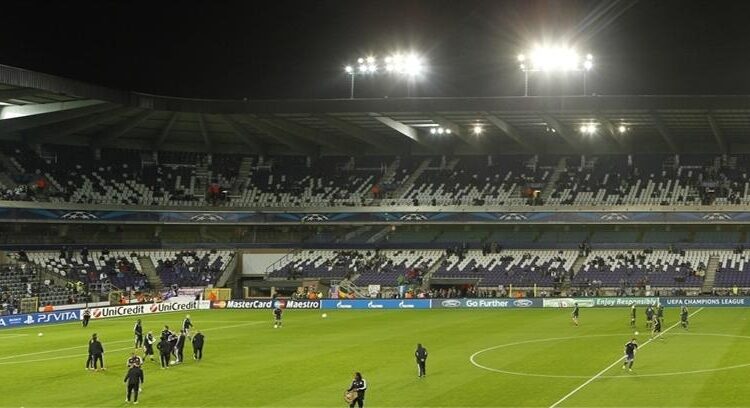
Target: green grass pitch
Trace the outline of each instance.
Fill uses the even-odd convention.
[[[369,384],[365,407],[733,407],[750,405],[750,327],[750,309],[692,309],[691,326],[689,332],[676,325],[678,310],[666,309],[664,338],[646,343],[649,338],[640,309],[638,327],[640,345],[633,373],[623,371],[616,360],[621,357],[624,343],[632,336],[627,309],[583,309],[579,328],[571,323],[569,310],[548,309],[498,310],[326,311],[329,317],[322,319],[320,311],[286,310],[283,329],[273,329],[271,311],[224,310],[192,312],[192,320],[206,335],[204,361],[194,362],[188,344],[185,364],[161,371],[156,363],[145,362],[146,381],[139,405],[149,407],[346,407],[342,397],[354,371],[362,371]],[[123,407],[125,362],[132,348],[131,332],[135,317],[93,321],[86,330],[77,323],[0,330],[0,407]],[[84,369],[87,339],[96,331],[104,343],[106,372],[91,372]],[[144,328],[158,333],[164,324],[177,327],[183,314],[143,315]],[[413,354],[417,342],[423,343],[430,352],[427,378],[418,379]]]

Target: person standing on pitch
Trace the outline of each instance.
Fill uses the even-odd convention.
[[[680,314],[681,321],[681,325],[686,331],[688,328],[689,324],[688,320],[689,316],[689,313],[687,308],[684,304],[683,306],[682,304]]]
[[[572,314],[572,319],[576,327],[577,326],[579,325],[579,307],[577,302],[575,303],[574,304],[574,308]]]
[[[154,361],[154,351],[153,347],[155,342],[156,342],[151,331],[149,331],[145,339],[144,344],[144,352],[145,350],[144,359],[149,356],[151,361]]]
[[[632,337],[632,340],[625,345],[625,356],[624,363],[621,369],[627,369],[632,372],[632,369],[634,361],[634,357],[638,346],[636,339]]]
[[[186,333],[183,329],[178,336],[177,341],[175,345],[176,355],[176,363],[182,363],[184,358],[184,353],[183,355],[184,350],[186,337]]]
[[[204,343],[204,335],[200,331],[196,331],[195,335],[193,337],[192,342],[194,357],[195,360],[202,360],[202,351]]]
[[[630,326],[633,328],[637,327],[636,326],[636,307],[635,303],[631,303],[631,310],[630,315],[631,313]]]
[[[170,357],[170,353],[172,349],[171,343],[169,342],[167,338],[162,337],[162,338],[158,345],[158,348],[160,352],[160,360],[162,369],[169,368]]]
[[[143,330],[142,326],[141,321],[142,320],[138,319],[134,327],[135,344],[135,348],[139,348],[143,346]]]
[[[367,384],[365,380],[359,372],[356,372],[354,378],[350,387],[347,392],[353,391],[357,391],[357,397],[351,401],[349,407],[354,408],[355,404],[357,404],[359,408],[362,408],[363,406],[365,394],[367,388]]]
[[[88,326],[91,315],[91,312],[89,308],[88,307],[84,309],[82,316],[82,324],[84,328]]]
[[[281,308],[277,305],[273,310],[274,320],[274,328],[278,328],[282,327],[282,316],[283,312]]]
[[[86,363],[86,369],[88,370],[92,370],[93,368],[93,344],[96,335],[94,333],[94,336],[89,340],[88,347],[88,355]]]
[[[418,377],[426,377],[426,360],[428,355],[427,350],[423,347],[421,343],[419,343],[415,352],[416,361],[418,366]]]
[[[101,367],[101,370],[105,370],[103,362],[103,355],[104,351],[103,346],[99,340],[96,334],[93,334],[90,342],[89,343],[89,353],[92,359],[92,367],[94,370],[98,370],[97,365],[98,363]]]
[[[185,333],[185,335],[189,337],[189,329],[193,327],[193,325],[190,318],[190,315],[186,315],[185,319],[183,321],[182,325],[182,329]]]
[[[124,381],[127,385],[126,403],[130,403],[131,395],[132,393],[134,398],[133,400],[134,404],[138,404],[138,396],[141,384],[145,383],[144,382],[144,374],[142,370],[139,365],[133,365],[128,371],[125,376]]]

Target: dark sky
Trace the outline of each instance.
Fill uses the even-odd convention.
[[[589,77],[590,91],[601,94],[750,94],[750,6],[746,1],[628,0],[596,1],[570,0],[550,1],[392,0],[204,1],[140,1],[42,2],[19,0],[3,3],[0,63],[122,89],[176,96],[216,98],[331,98],[348,96],[349,78],[341,71],[344,64],[370,52],[382,55],[392,50],[412,49],[421,52],[429,61],[429,72],[413,92],[420,96],[478,96],[517,95],[523,92],[523,80],[514,57],[530,43],[562,39],[594,54],[596,67]],[[357,85],[358,96],[405,96],[406,85],[388,77],[361,80]],[[573,75],[552,81],[532,77],[532,92],[559,93],[563,82],[567,93],[580,89],[580,78]]]

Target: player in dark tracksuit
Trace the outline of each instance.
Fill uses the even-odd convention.
[[[124,381],[127,385],[126,403],[129,403],[131,398],[131,394],[133,394],[133,402],[137,404],[140,387],[144,382],[144,374],[142,370],[139,366],[132,366],[128,371],[125,376]]]
[[[182,325],[182,329],[185,333],[185,335],[189,337],[189,331],[193,326],[193,325],[190,319],[190,315],[186,315],[185,319],[183,321]]]
[[[355,372],[355,377],[350,387],[347,391],[357,391],[359,396],[350,403],[349,407],[352,408],[356,405],[360,408],[364,407],[363,406],[367,384],[359,372]]]
[[[689,313],[687,307],[683,305],[680,312],[681,324],[682,327],[687,330],[688,329],[689,321],[688,323]]]
[[[93,347],[92,345],[96,337],[92,337],[89,341],[88,346],[88,355],[86,363],[86,369],[88,370],[93,369],[93,355],[92,353]]]
[[[145,350],[144,359],[149,356],[151,361],[154,361],[154,345],[156,342],[155,338],[153,336],[152,332],[148,332],[148,333],[145,338],[144,345],[144,352]]]
[[[651,326],[655,312],[652,306],[652,305],[649,304],[646,309],[645,311],[646,317],[646,326],[647,328],[651,328]]]
[[[89,308],[87,308],[83,311],[82,320],[83,318],[82,323],[83,327],[87,327],[88,326],[91,315],[91,312]]]
[[[658,336],[663,340],[663,337],[661,337],[662,323],[661,319],[659,319],[658,315],[654,318],[653,322],[652,339]]]
[[[160,360],[162,369],[169,368],[170,355],[172,348],[170,343],[167,338],[163,338],[158,344],[158,348],[160,352]]]
[[[198,330],[193,337],[192,342],[194,357],[195,360],[202,360],[202,353],[204,342],[204,335]]]
[[[274,328],[278,328],[282,327],[282,316],[283,312],[281,308],[277,306],[273,309],[274,321]]]
[[[426,349],[421,344],[417,344],[417,348],[415,352],[415,356],[418,367],[418,377],[422,377],[426,376],[426,361],[428,354]]]
[[[142,364],[142,360],[135,352],[131,352],[131,356],[127,361],[127,367],[130,368],[136,366],[140,367]]]
[[[141,321],[142,320],[138,319],[134,327],[135,344],[135,348],[139,348],[143,346],[143,330],[142,326]]]
[[[634,337],[630,342],[626,343],[625,348],[625,359],[622,368],[625,369],[627,368],[631,372],[634,361],[634,356],[637,349],[638,345]]]
[[[184,358],[184,353],[183,355],[185,345],[186,335],[185,330],[181,331],[177,338],[177,341],[175,345],[176,355],[176,362],[178,363],[182,363]]]
[[[631,305],[631,309],[630,316],[631,314],[630,322],[630,326],[634,328],[635,326],[636,328],[636,307],[635,303],[632,303]]]
[[[176,346],[177,345],[178,337],[176,334],[172,333],[171,332],[168,338],[169,339],[167,339],[170,345],[171,353],[175,358],[176,361],[177,359]]]
[[[170,338],[169,337],[172,333],[169,329],[169,327],[165,325],[160,335],[160,340],[166,339]]]
[[[90,342],[89,343],[89,353],[92,359],[91,366],[93,369],[98,370],[97,365],[98,363],[103,371],[105,368],[103,362],[103,355],[104,351],[103,346],[98,339],[96,334],[93,334]]]
[[[579,307],[577,303],[574,303],[574,309],[572,313],[572,319],[575,325],[578,326],[579,324],[579,320],[578,322],[579,316]]]

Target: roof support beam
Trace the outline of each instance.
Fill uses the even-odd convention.
[[[540,116],[552,129],[572,147],[577,151],[581,151],[581,143],[569,129],[554,117],[547,113],[542,113]]]
[[[132,113],[134,109],[121,107],[111,106],[111,108],[103,112],[41,127],[21,132],[25,142],[29,144],[34,144],[43,143],[54,137],[62,139],[69,135],[79,133],[84,131],[103,122],[124,114]]]
[[[407,145],[399,146],[388,146],[381,141],[382,136],[333,116],[327,114],[323,114],[318,117],[327,124],[340,130],[348,135],[353,137],[360,141],[381,151],[386,152],[400,151],[403,149],[407,148]]]
[[[513,140],[527,150],[532,151],[538,151],[539,149],[531,143],[524,138],[516,128],[506,121],[502,119],[495,115],[487,114],[486,113],[483,115],[485,119],[496,127],[507,136]]]
[[[153,146],[153,150],[157,151],[161,149],[165,141],[168,137],[173,126],[179,116],[179,112],[174,111],[167,123],[161,131],[158,137]]]
[[[728,154],[728,148],[725,136],[718,123],[712,114],[708,114],[707,119],[711,128],[712,132],[722,154]]]
[[[661,118],[657,113],[653,113],[652,117],[655,127],[666,143],[672,152],[677,153],[680,151],[670,131],[666,126]]]
[[[256,153],[260,155],[265,155],[266,149],[264,145],[251,136],[249,132],[238,122],[233,118],[227,115],[218,115],[219,118],[227,124],[235,135],[245,144],[249,147]]]
[[[352,154],[356,154],[362,151],[360,146],[351,143],[347,141],[341,141],[333,140],[329,136],[318,131],[292,122],[288,120],[276,117],[266,117],[265,120],[272,125],[277,127],[286,132],[316,144],[323,145],[343,153]]]
[[[151,110],[142,110],[138,114],[110,127],[110,128],[92,137],[91,141],[91,145],[96,148],[100,148],[124,135],[147,119],[155,112]]]
[[[210,152],[213,150],[213,144],[206,126],[205,121],[204,114],[200,113],[198,115],[198,119],[200,131],[207,151]]]
[[[249,115],[245,117],[253,128],[254,127],[259,131],[266,134],[281,144],[285,145],[295,151],[306,155],[316,157],[319,153],[319,149],[316,145],[307,142],[287,133],[276,127],[257,117]]]
[[[0,134],[5,134],[43,126],[68,120],[82,117],[112,109],[113,104],[103,103],[98,103],[93,105],[49,112],[7,119],[0,120]]]
[[[623,136],[610,120],[602,114],[596,114],[596,118],[597,120],[607,132],[610,136],[623,150],[627,150],[628,147],[623,138]]]
[[[434,151],[438,150],[434,144],[429,141],[415,129],[412,127],[388,117],[375,113],[370,113],[375,119],[392,129],[402,134],[412,141],[417,143]]]
[[[24,87],[22,88],[8,89],[0,90],[0,100],[21,99],[24,97],[33,95],[45,91],[41,91],[37,89]]]

